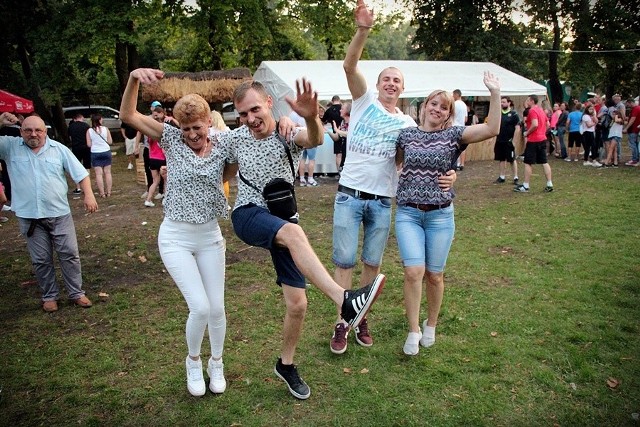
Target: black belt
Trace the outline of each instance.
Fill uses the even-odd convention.
[[[406,203],[402,205],[415,208],[426,212],[435,210],[439,209],[443,209],[448,207],[451,205],[451,201],[448,202],[443,204],[428,204]]]
[[[363,200],[377,200],[390,199],[390,197],[377,195],[357,190],[341,185],[338,186],[338,191]]]

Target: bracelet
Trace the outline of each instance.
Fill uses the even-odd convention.
[[[370,29],[374,26],[357,25],[357,28],[361,28]]]

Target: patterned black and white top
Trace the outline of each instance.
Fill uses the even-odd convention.
[[[168,170],[165,195],[163,206],[165,216],[172,220],[200,224],[206,223],[218,217],[228,218],[227,202],[222,189],[222,173],[227,155],[227,151],[224,145],[212,140],[213,146],[209,156],[201,158],[183,141],[182,131],[170,125],[165,123],[160,145],[165,152]]]
[[[275,130],[269,137],[259,140],[255,139],[246,125],[232,131],[222,133],[216,136],[219,142],[228,147],[228,163],[238,163],[240,171],[244,178],[261,190],[267,183],[275,178],[283,178],[294,185],[294,180],[287,154]],[[245,205],[252,204],[263,207],[268,207],[261,194],[238,178],[238,192],[234,209]],[[297,167],[303,149],[294,143],[295,136],[305,128],[294,128],[287,143],[291,152],[294,168]]]
[[[441,190],[438,184],[438,177],[451,169],[460,153],[467,147],[460,142],[465,126],[454,126],[447,129],[429,132],[423,131],[416,127],[406,128],[401,131],[397,141],[397,148],[404,150],[403,167],[399,179],[396,199],[398,206],[408,203],[429,204],[444,204],[451,201],[454,197],[454,192]]]

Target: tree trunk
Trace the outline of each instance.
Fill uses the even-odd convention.
[[[119,88],[120,94],[123,94],[128,80],[128,71],[127,48],[127,43],[122,41],[116,41],[115,46],[115,70],[118,80],[119,84]]]
[[[36,113],[39,114],[45,123],[52,124],[57,135],[66,135],[66,124],[63,119],[61,123],[55,123],[49,110],[43,100],[41,88],[33,77],[32,68],[26,41],[23,37],[18,37],[18,44],[16,48],[16,51],[20,61],[23,73],[30,87],[29,97],[33,100]]]
[[[558,71],[558,52],[560,49],[560,25],[559,27],[557,8],[555,2],[550,2],[550,11],[553,21],[553,45],[552,50],[549,54],[549,87],[552,103],[561,103],[564,99],[562,88],[559,78]]]

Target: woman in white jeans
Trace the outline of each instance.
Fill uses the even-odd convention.
[[[225,244],[216,217],[227,217],[227,202],[221,189],[226,153],[209,138],[210,109],[206,101],[198,95],[186,95],[177,102],[173,114],[180,124],[180,129],[157,121],[136,111],[139,83],[147,84],[156,82],[164,77],[163,71],[151,69],[137,69],[131,72],[120,108],[121,119],[142,133],[158,140],[166,155],[168,174],[163,205],[165,217],[160,227],[158,239],[159,250],[164,264],[187,302],[189,313],[186,325],[186,339],[189,353],[186,358],[187,388],[193,396],[203,396],[206,391],[200,355],[205,330],[208,325],[211,351],[211,357],[208,362],[209,388],[213,393],[223,393],[226,388],[222,358],[226,327],[224,300],[225,258]]]

